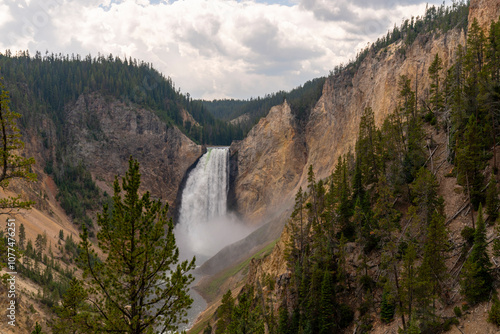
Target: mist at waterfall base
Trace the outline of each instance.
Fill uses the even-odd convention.
[[[202,264],[224,247],[241,239],[248,235],[253,229],[246,226],[233,214],[227,211],[227,198],[229,187],[229,148],[208,148],[207,152],[200,158],[195,168],[190,172],[182,193],[179,221],[175,228],[176,242],[179,248],[181,259],[190,259],[195,255],[197,267]]]

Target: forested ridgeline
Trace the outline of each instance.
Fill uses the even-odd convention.
[[[132,102],[141,107],[149,108],[168,124],[177,126],[195,141],[201,144],[228,145],[235,139],[241,139],[243,133],[238,128],[214,118],[204,107],[200,101],[193,101],[188,94],[182,94],[169,77],[165,77],[148,63],[140,62],[135,59],[122,59],[110,55],[106,57],[100,54],[98,57],[73,55],[52,54],[46,53],[43,57],[39,51],[32,58],[28,52],[19,52],[14,55],[8,50],[0,57],[0,71],[11,94],[13,109],[23,111],[23,120],[20,125],[25,125],[32,119],[36,119],[33,114],[42,113],[49,115],[56,125],[59,136],[63,131],[65,118],[64,107],[73,102],[82,94],[96,92],[113,97],[125,102]],[[182,109],[186,110],[200,126],[183,121]]]
[[[302,119],[306,118],[309,112],[315,105],[321,96],[325,78],[323,77],[308,81],[304,84],[288,92],[284,91],[269,94],[262,98],[253,98],[249,100],[223,100],[201,101],[207,110],[216,117],[225,120],[232,120],[244,115],[248,116],[247,120],[241,122],[241,126],[245,134],[258,122],[260,118],[265,117],[273,106],[280,105],[286,100],[289,104],[293,113],[298,119]]]
[[[401,333],[440,333],[460,324],[469,309],[482,302],[488,302],[488,321],[500,327],[500,303],[496,291],[500,279],[496,257],[500,255],[499,199],[497,150],[500,121],[500,23],[493,23],[487,38],[475,20],[467,32],[467,45],[459,47],[454,64],[448,69],[444,69],[438,53],[427,70],[430,81],[429,93],[424,99],[413,90],[414,82],[407,76],[399,77],[399,104],[378,128],[375,124],[373,111],[367,107],[362,114],[355,151],[340,158],[332,175],[324,180],[316,180],[312,166],[309,171],[307,189],[298,191],[293,212],[285,228],[287,272],[277,277],[261,276],[248,284],[236,298],[227,292],[206,333],[233,333],[240,332],[265,333],[338,333],[347,328],[356,333],[368,333],[376,326],[397,322]]]

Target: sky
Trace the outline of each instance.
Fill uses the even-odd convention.
[[[360,50],[383,35],[396,24],[400,25],[403,19],[424,14],[426,3],[439,5],[443,1],[400,0],[145,0],[0,0],[0,52],[26,50],[33,54],[37,51],[43,53],[94,55],[100,54],[134,58],[150,63],[166,76],[171,77],[177,88],[195,98],[211,99],[232,98],[245,99],[260,96],[281,90],[290,90],[314,78],[327,75],[335,66],[353,59]]]

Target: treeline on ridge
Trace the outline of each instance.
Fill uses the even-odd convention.
[[[284,91],[280,91],[267,95],[263,98],[259,97],[246,100],[240,100],[228,99],[208,101],[201,101],[205,108],[216,117],[225,120],[232,120],[243,115],[248,115],[248,120],[241,122],[242,131],[245,135],[261,118],[266,116],[272,107],[281,104],[286,100],[290,105],[293,114],[300,120],[306,118],[309,112],[315,105],[321,96],[324,83],[326,78],[322,77],[308,81],[302,85],[288,92]]]
[[[191,99],[189,94],[184,95],[176,89],[172,80],[154,69],[150,63],[140,62],[135,59],[122,59],[113,55],[93,57],[89,55],[83,58],[79,55],[47,54],[43,56],[38,51],[32,58],[28,51],[19,52],[14,56],[8,49],[4,55],[0,55],[0,69],[12,99],[12,109],[23,110],[24,119],[34,119],[32,114],[42,112],[48,114],[57,126],[58,134],[62,131],[65,116],[64,108],[67,104],[75,101],[83,93],[99,92],[116,98],[125,102],[132,102],[142,107],[149,108],[168,124],[175,125],[195,141],[201,144],[220,145],[229,145],[232,140],[242,138],[242,133],[239,128],[216,119],[205,109],[201,102]],[[183,123],[182,108],[190,113],[201,126]],[[22,108],[25,103],[30,104]]]

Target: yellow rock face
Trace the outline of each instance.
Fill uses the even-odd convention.
[[[500,10],[500,0],[471,0],[470,2],[468,22],[470,26],[474,19],[477,19],[481,28],[486,32],[489,30],[491,22],[499,20]]]

